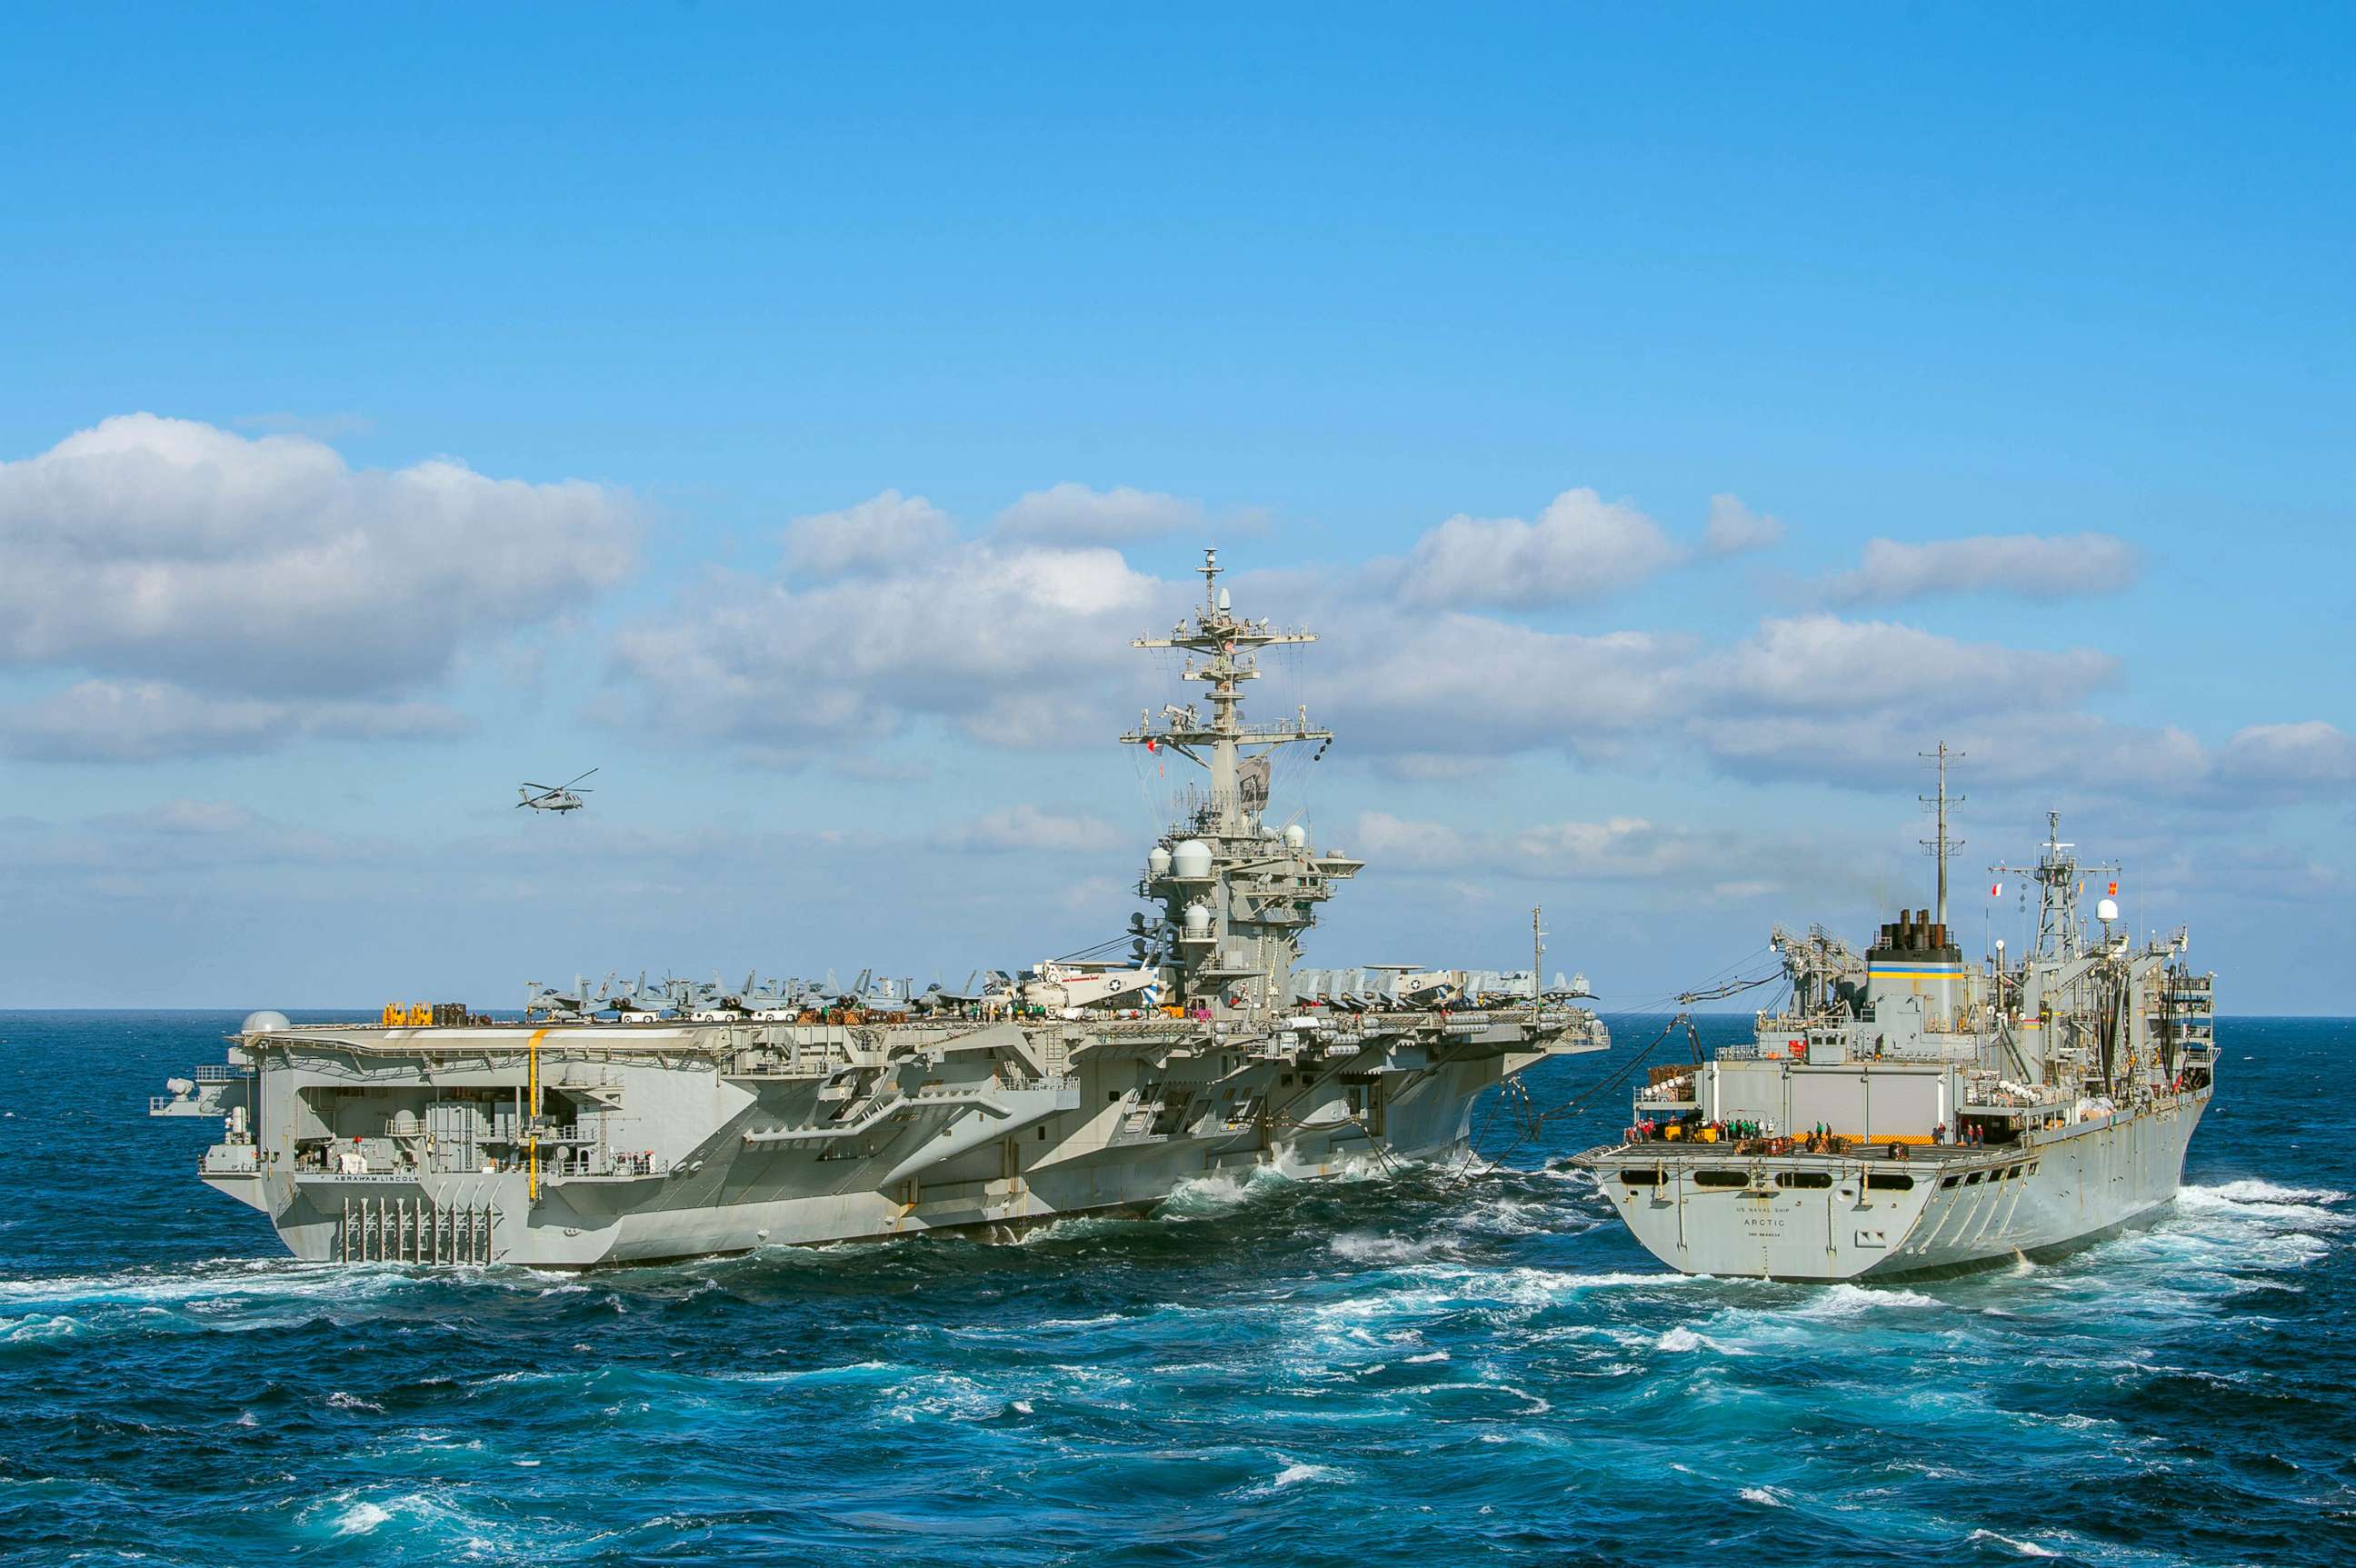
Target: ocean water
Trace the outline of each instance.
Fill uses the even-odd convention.
[[[1151,1220],[1062,1222],[1013,1247],[914,1240],[564,1277],[514,1269],[442,1273],[292,1263],[259,1216],[198,1186],[191,1169],[209,1123],[145,1122],[144,1096],[216,1050],[229,1015],[0,1015],[0,1558],[9,1563],[1225,1564],[1907,1563],[2345,1564],[2356,1560],[2356,1174],[2345,1074],[2356,1021],[2240,1019],[2220,1026],[2226,1074],[2174,1207],[2157,1222],[2052,1262],[1921,1284],[1805,1287],[1672,1276],[1624,1236],[1589,1181],[1558,1163],[1621,1124],[1617,1090],[1483,1176],[1421,1167],[1311,1185],[1272,1177],[1188,1188]],[[1609,1057],[1550,1064],[1531,1076],[1537,1102],[1562,1102],[1611,1069]],[[1658,1026],[1615,1019],[1622,1057]]]

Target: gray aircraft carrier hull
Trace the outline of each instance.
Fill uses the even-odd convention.
[[[1477,1094],[1549,1053],[1603,1047],[1601,1027],[1582,1013],[1535,1028],[1524,1018],[1360,1020],[1248,1037],[1197,1036],[1196,1027],[979,1025],[860,1031],[821,1026],[417,1030],[297,1031],[250,1039],[238,1050],[250,1068],[158,1112],[221,1115],[224,1101],[250,1108],[249,1126],[205,1155],[202,1179],[268,1215],[290,1251],[304,1260],[583,1267],[936,1232],[1005,1237],[1066,1216],[1151,1209],[1191,1181],[1233,1179],[1267,1166],[1305,1179],[1462,1152]],[[536,1072],[543,1101],[570,1107],[547,1140],[525,1139],[506,1111]]]
[[[531,986],[523,1023],[498,1024],[455,1003],[387,1003],[375,1023],[295,1025],[275,1010],[247,1017],[223,1066],[207,1064],[150,1101],[151,1115],[219,1118],[223,1134],[198,1163],[202,1179],[267,1213],[290,1249],[305,1259],[578,1267],[946,1230],[1004,1233],[1065,1216],[1150,1208],[1192,1181],[1272,1166],[1313,1178],[1370,1161],[1448,1155],[1463,1148],[1475,1096],[1547,1056],[1608,1048],[1583,981],[1545,983],[1542,909],[1533,908],[1526,974],[1394,964],[1323,972],[1301,967],[1302,938],[1365,863],[1314,838],[1301,811],[1277,811],[1269,793],[1280,755],[1315,761],[1335,739],[1301,707],[1277,723],[1247,722],[1242,710],[1262,655],[1314,643],[1315,634],[1237,613],[1214,549],[1205,551],[1203,599],[1165,635],[1132,638],[1130,647],[1184,655],[1176,673],[1203,697],[1145,711],[1119,741],[1203,769],[1170,798],[1173,819],[1148,845],[1125,930],[1023,971],[975,970],[960,990],[875,979],[694,983]],[[528,786],[526,803],[581,804],[569,786]]]

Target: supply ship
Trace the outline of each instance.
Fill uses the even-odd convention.
[[[1753,1041],[1696,1063],[1652,1068],[1622,1142],[1579,1155],[1635,1238],[1662,1262],[1687,1273],[1824,1282],[1952,1270],[2063,1250],[2150,1215],[2176,1194],[2188,1144],[2212,1094],[2216,1063],[2212,975],[2189,970],[2185,931],[2138,945],[2119,926],[2114,880],[2089,927],[2079,913],[2086,876],[2052,815],[2039,862],[2020,871],[2039,890],[2038,931],[2031,952],[2008,962],[2000,940],[1982,965],[1967,966],[1946,920],[1946,850],[1943,750],[1938,908],[1900,912],[1862,955],[1822,929],[1774,932],[1791,1004],[1756,1016]]]
[[[1263,651],[1316,640],[1234,614],[1215,551],[1205,553],[1204,602],[1167,635],[1132,646],[1179,652],[1211,709],[1169,705],[1119,739],[1205,769],[1147,856],[1123,957],[1076,955],[950,991],[903,982],[691,987],[534,990],[522,1022],[498,1022],[459,1005],[392,1005],[365,1022],[296,1025],[271,1011],[249,1016],[226,1054],[149,1102],[154,1116],[219,1118],[223,1133],[197,1163],[203,1182],[264,1212],[294,1254],[306,1260],[579,1267],[937,1231],[1005,1237],[1064,1215],[1149,1210],[1185,1180],[1272,1166],[1316,1178],[1373,1160],[1444,1158],[1464,1150],[1475,1096],[1550,1056],[1606,1049],[1609,1036],[1576,983],[1540,984],[1541,943],[1526,974],[1392,965],[1317,972],[1298,968],[1303,933],[1363,863],[1271,813],[1269,757],[1286,747],[1330,745],[1303,711],[1290,724],[1247,724],[1242,695]]]

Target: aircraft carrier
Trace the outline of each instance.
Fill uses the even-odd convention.
[[[1170,632],[1132,645],[1177,652],[1208,700],[1146,715],[1122,741],[1202,767],[1173,822],[1147,851],[1124,956],[1045,961],[956,992],[887,983],[634,987],[534,992],[522,1022],[497,1022],[455,1004],[391,1004],[369,1021],[295,1026],[275,1012],[249,1016],[220,1063],[173,1080],[150,1114],[219,1119],[223,1132],[197,1162],[202,1181],[266,1213],[289,1249],[307,1260],[579,1267],[944,1230],[1001,1238],[1062,1216],[1150,1209],[1185,1181],[1273,1165],[1312,1178],[1377,1160],[1445,1158],[1464,1150],[1474,1097],[1547,1057],[1609,1047],[1580,983],[1541,985],[1542,942],[1526,973],[1387,966],[1313,972],[1298,968],[1302,935],[1362,863],[1273,813],[1269,758],[1289,746],[1325,747],[1333,736],[1308,724],[1248,725],[1241,706],[1263,651],[1315,640],[1232,612],[1215,551],[1205,553],[1204,602]]]
[[[1686,1273],[1826,1281],[1941,1272],[2062,1251],[2150,1215],[2175,1196],[2188,1144],[2211,1098],[2216,1065],[2212,974],[2190,971],[2185,931],[2138,944],[2119,925],[2115,879],[2089,926],[2079,912],[2085,880],[2116,869],[2081,865],[2053,817],[2038,863],[1994,874],[2024,876],[2039,890],[2039,923],[2032,951],[2008,962],[2000,940],[1983,964],[1967,966],[1946,920],[1944,751],[1942,747],[1938,908],[1899,912],[1863,955],[1820,929],[1772,934],[1790,988],[1790,1004],[1758,1014],[1751,1045],[1719,1049],[1711,1060],[1652,1068],[1622,1142],[1579,1155],[1636,1239],[1660,1261]]]

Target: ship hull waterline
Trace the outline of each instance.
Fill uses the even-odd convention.
[[[1811,1283],[1909,1278],[1970,1272],[2028,1258],[2048,1260],[2161,1216],[2179,1190],[2186,1149],[2211,1097],[2206,1090],[2169,1098],[2148,1110],[2038,1133],[2004,1146],[1909,1150],[1910,1156],[1737,1155],[1730,1148],[1706,1154],[1675,1144],[1631,1144],[1581,1156],[1632,1236],[1659,1261],[1682,1273]]]
[[[942,1118],[915,1125],[862,1160],[831,1159],[808,1145],[747,1145],[733,1122],[662,1175],[533,1178],[526,1170],[364,1172],[207,1171],[205,1183],[265,1214],[294,1257],[313,1262],[519,1265],[560,1269],[672,1262],[761,1250],[932,1235],[1008,1241],[1065,1219],[1148,1216],[1193,1182],[1245,1180],[1265,1169],[1299,1181],[1333,1178],[1395,1163],[1460,1159],[1469,1146],[1471,1111],[1479,1092],[1538,1058],[1536,1054],[1451,1063],[1387,1099],[1381,1136],[1353,1119],[1287,1127],[1280,1136],[1258,1127],[1109,1144],[1076,1155],[1066,1142],[1008,1140],[905,1181],[877,1180],[946,1130]]]

